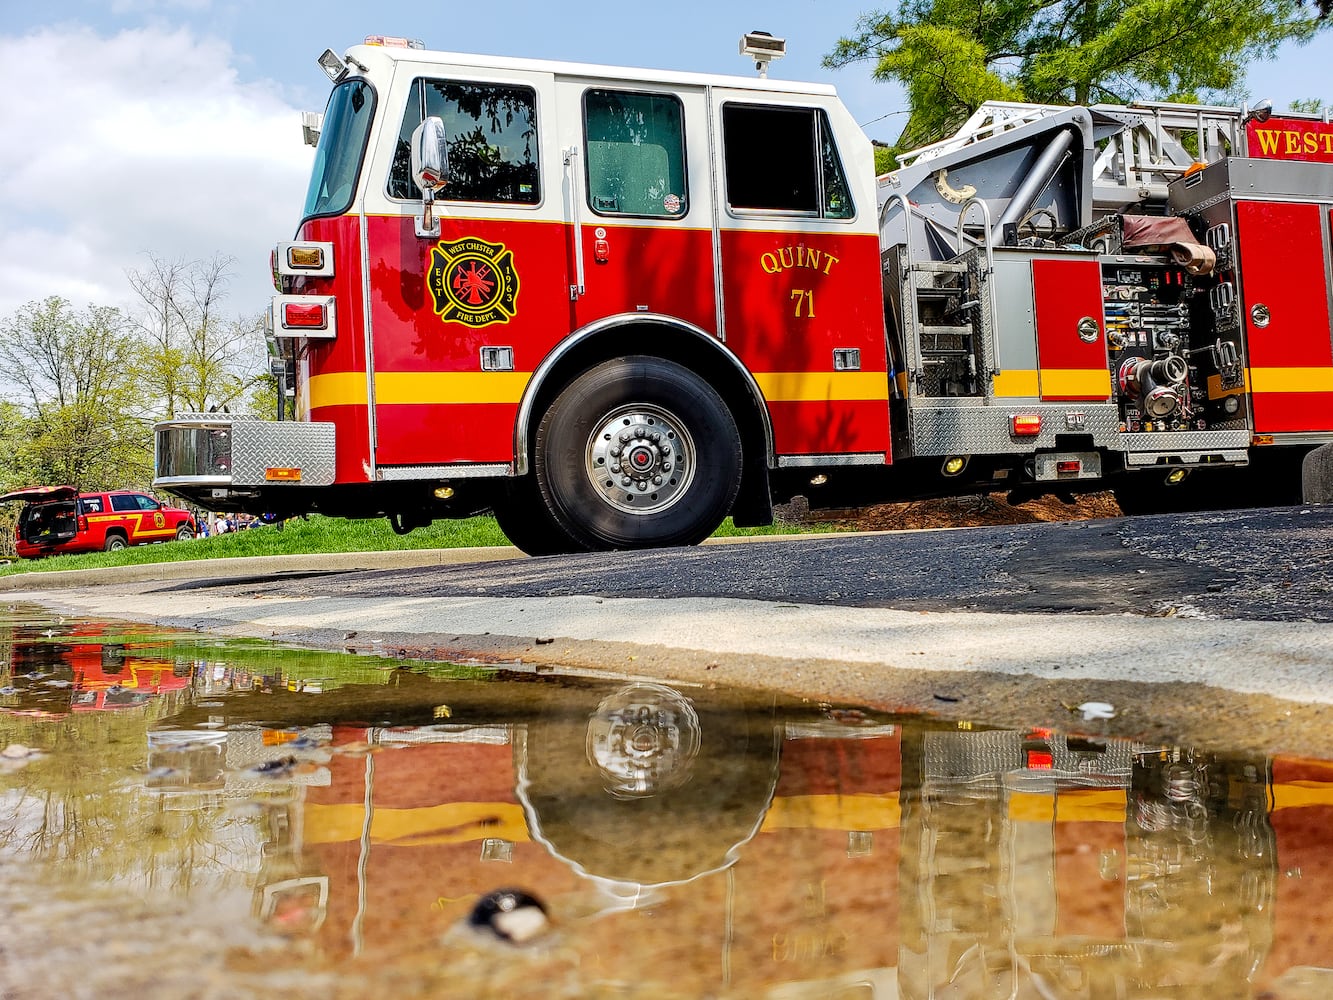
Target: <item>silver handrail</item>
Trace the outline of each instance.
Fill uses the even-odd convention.
[[[980,278],[985,284],[989,311],[988,315],[991,334],[991,344],[989,372],[992,377],[999,374],[998,360],[999,348],[998,325],[995,320],[996,312],[994,273],[994,250],[991,220],[991,214],[987,203],[979,197],[974,196],[961,203],[957,221],[956,240],[959,256],[963,253],[964,237],[964,225],[969,211],[975,206],[981,209],[983,224],[983,244],[986,260],[986,266]]]

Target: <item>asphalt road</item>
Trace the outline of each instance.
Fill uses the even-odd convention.
[[[490,549],[483,562],[357,570],[316,559],[191,566],[189,579],[114,580],[9,595],[80,613],[406,657],[492,660],[531,669],[582,670],[653,677],[684,684],[730,684],[771,689],[775,694],[1010,726],[1041,725],[1111,734],[1333,755],[1333,507],[1307,507],[941,531],[799,538],[670,550],[527,559]],[[1087,721],[1073,708],[1089,700],[1116,705],[1114,720]]]

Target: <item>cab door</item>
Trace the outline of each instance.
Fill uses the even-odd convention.
[[[739,89],[716,89],[711,92],[714,150],[720,187],[718,218],[724,340],[753,373],[769,409],[779,461],[800,456],[836,456],[833,461],[881,464],[889,461],[888,376],[877,215],[870,146],[843,107],[833,98]]]
[[[400,62],[385,104],[386,123],[374,159],[364,215],[370,332],[369,383],[375,463],[380,467],[455,464],[505,464],[513,458],[512,432],[519,400],[534,368],[571,327],[554,79],[550,73]],[[409,141],[415,127],[428,115],[442,118],[448,142],[447,182],[433,202],[439,233],[418,236],[423,201],[410,173]]]
[[[556,83],[561,135],[563,197],[569,221],[570,298],[575,329],[609,316],[644,313],[671,316],[715,335],[718,330],[713,239],[713,203],[708,156],[706,97],[703,88],[579,77],[561,78]]]

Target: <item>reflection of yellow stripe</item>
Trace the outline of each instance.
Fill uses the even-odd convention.
[[[1058,821],[1063,822],[1096,822],[1123,823],[1126,815],[1126,793],[1124,789],[1082,789],[1058,792],[1058,796],[1036,793],[1011,793],[1008,798],[1008,811],[1010,819],[1020,822],[1051,822],[1057,819],[1056,809],[1058,800]]]
[[[1249,371],[1252,392],[1308,393],[1315,392],[1333,392],[1333,368],[1253,368]]]
[[[1039,393],[1038,388],[1038,374],[1036,370],[1011,370],[1004,371],[993,377],[992,383],[994,395],[998,397],[1037,397]]]
[[[397,809],[376,807],[373,812],[370,834],[372,842],[393,843],[401,846],[458,843],[494,838],[523,843],[529,839],[521,806],[513,803],[456,802],[427,807]],[[361,837],[365,814],[362,804],[308,804],[305,808],[305,843],[335,843],[356,841]]]
[[[816,795],[776,797],[772,802],[761,827],[762,833],[784,829],[812,829],[860,831],[898,828],[900,820],[900,809],[897,792],[880,795],[867,794],[851,795]]]
[[[1048,369],[1042,368],[1040,372],[1041,391],[1044,396],[1069,396],[1099,398],[1106,398],[1110,396],[1111,388],[1110,375],[1107,369],[1086,370],[1082,369]]]
[[[765,399],[772,402],[859,401],[886,401],[888,397],[888,376],[883,372],[844,371],[840,372],[780,372],[754,373],[754,377]]]
[[[1289,808],[1321,806],[1333,806],[1333,783],[1309,781],[1293,781],[1273,784],[1272,789],[1274,810]]]

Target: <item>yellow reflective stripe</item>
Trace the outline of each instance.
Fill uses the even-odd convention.
[[[312,376],[307,385],[310,408],[339,405],[367,405],[367,382],[365,372],[347,372]]]
[[[1109,397],[1111,392],[1110,372],[1106,369],[1040,369],[1041,393],[1045,396],[1066,396],[1104,398]]]
[[[393,404],[480,403],[518,403],[531,376],[530,372],[386,372],[375,375],[376,403]]]
[[[458,802],[418,808],[374,808],[369,836],[373,842],[394,843],[399,845],[459,843],[494,837],[514,842],[525,842],[529,839],[521,805],[510,803]],[[361,838],[365,815],[365,807],[361,803],[329,804],[306,803],[304,834],[306,844],[351,842]]]
[[[754,377],[764,398],[770,402],[866,401],[888,401],[888,375],[883,372],[844,371],[840,372],[755,372]]]
[[[531,377],[530,372],[382,372],[375,375],[375,396],[379,404],[513,403],[518,403]],[[884,372],[845,372],[792,372],[756,373],[755,378],[765,398],[775,402],[836,401],[888,401],[888,377]],[[307,387],[311,408],[339,405],[367,405],[366,381],[364,373],[348,372],[312,376]]]
[[[375,375],[375,395],[378,404],[514,403],[518,402],[531,376],[529,372],[386,372]],[[367,405],[366,378],[364,373],[349,372],[311,376],[308,387],[311,408],[339,405]]]
[[[1309,393],[1314,392],[1333,392],[1333,368],[1256,368],[1249,370],[1251,391],[1256,392]]]
[[[900,808],[897,791],[883,795],[867,794],[839,795],[834,794],[774,797],[761,826],[761,833],[784,829],[810,829],[862,831],[898,828],[900,821]]]
[[[993,377],[992,382],[994,397],[1037,397],[1039,393],[1038,372],[1034,370],[1009,370],[1001,372]]]

